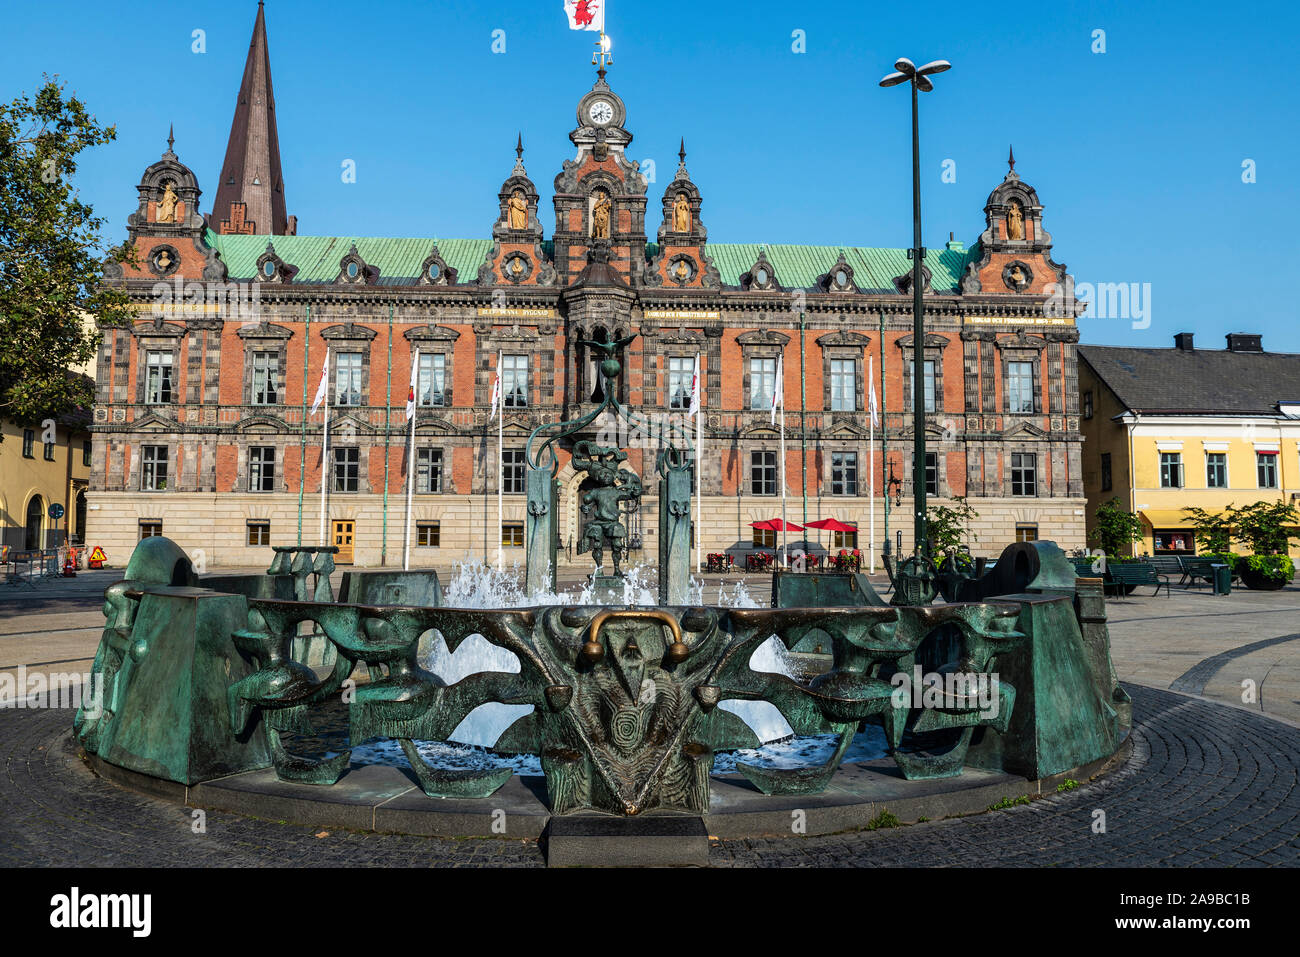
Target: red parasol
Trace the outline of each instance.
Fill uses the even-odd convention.
[[[834,518],[829,518],[808,523],[807,527],[812,528],[837,532],[857,532],[857,525],[846,523]]]
[[[788,530],[799,531],[804,530],[802,526],[792,523],[786,523],[780,518],[753,522],[750,523],[751,527],[760,529],[777,531]]]

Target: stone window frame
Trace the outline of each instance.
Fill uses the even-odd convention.
[[[770,329],[748,331],[738,335],[736,341],[742,351],[742,387],[743,411],[753,413],[765,413],[767,409],[754,409],[752,405],[751,360],[757,358],[768,358],[775,359],[783,355],[785,347],[791,341],[791,337]]]
[[[750,449],[750,472],[748,484],[749,494],[754,497],[765,497],[780,496],[780,467],[779,454],[776,450],[760,449]],[[755,467],[761,467],[764,471],[764,487],[768,484],[766,480],[766,470],[770,467],[772,471],[771,491],[755,491],[754,472]],[[756,456],[771,456],[772,464],[768,465],[765,458],[760,466],[756,464]]]
[[[328,398],[334,408],[363,409],[371,407],[370,397],[371,345],[377,335],[376,331],[350,322],[331,325],[321,329],[319,335],[325,342],[331,354],[331,365]],[[337,402],[337,366],[333,360],[339,353],[358,353],[362,354],[361,365],[361,404],[354,406],[339,406]]]
[[[139,324],[132,331],[136,340],[137,354],[136,381],[136,403],[140,405],[159,406],[176,406],[182,404],[181,370],[182,364],[182,345],[189,330],[178,325],[165,323],[160,319],[150,324]],[[152,352],[170,353],[172,358],[171,399],[165,402],[147,402],[148,355]]]
[[[663,408],[668,411],[688,412],[691,398],[690,381],[694,376],[694,364],[697,357],[693,355],[683,355],[671,349],[664,354],[664,397]],[[682,405],[674,406],[673,401],[674,397],[672,389],[673,372],[671,364],[675,361],[685,362],[687,366],[686,373],[687,382]]]
[[[426,354],[441,354],[444,358],[444,375],[443,404],[439,406],[433,405],[417,405],[417,409],[448,409],[454,405],[455,397],[454,378],[455,358],[455,344],[460,337],[460,332],[445,326],[430,323],[425,325],[406,330],[403,335],[412,350],[419,349],[422,356]]]
[[[859,497],[862,488],[863,466],[860,451],[855,447],[853,448],[838,448],[829,450],[826,457],[829,478],[825,486],[832,497]],[[835,492],[835,465],[834,460],[836,455],[850,455],[854,456],[853,471],[853,491]]]
[[[169,443],[152,441],[142,441],[139,446],[139,465],[135,472],[135,482],[136,490],[143,492],[160,492],[164,493],[171,490],[172,469],[173,451]],[[160,447],[163,451],[163,456],[161,461],[164,471],[163,480],[164,484],[162,488],[157,487],[158,478],[156,468],[158,461],[154,459],[154,486],[145,486],[146,448],[156,449]]]
[[[648,324],[642,322],[643,373],[653,374],[643,378],[643,407],[660,408],[670,412],[681,411],[670,408],[671,396],[669,392],[669,359],[684,359],[693,364],[696,356],[700,356],[702,373],[701,392],[701,406],[706,405],[708,374],[708,340],[702,331],[676,326],[654,332],[648,330]]]
[[[258,408],[274,408],[285,406],[287,373],[287,345],[294,334],[291,329],[266,322],[253,326],[245,326],[237,330],[237,334],[244,343],[243,390],[243,401],[246,406]],[[273,403],[258,403],[254,401],[254,359],[256,353],[275,353],[277,365],[277,401]]]
[[[949,338],[936,334],[927,334],[924,341],[923,352],[923,361],[934,361],[934,410],[924,414],[928,415],[941,415],[946,410],[943,381],[943,354],[950,342]],[[896,340],[896,345],[900,350],[900,358],[903,389],[903,411],[910,414],[913,410],[913,394],[911,365],[914,358],[914,336],[910,334]]]
[[[1022,331],[1018,331],[1015,336],[995,339],[995,345],[1001,356],[1001,374],[1002,396],[1001,407],[1004,414],[1011,415],[1042,415],[1044,408],[1044,401],[1042,376],[1044,351],[1048,344],[1045,338],[1027,335]],[[1009,375],[1009,364],[1014,361],[1019,362],[1031,362],[1033,367],[1033,412],[1010,412]]]
[[[1045,484],[1042,479],[1039,450],[1028,446],[1019,447],[1011,446],[1006,449],[1007,459],[1005,493],[1007,497],[1020,498],[1041,498]],[[1034,492],[1032,494],[1018,493],[1014,492],[1014,459],[1015,455],[1033,455]]]
[[[416,471],[414,485],[414,494],[427,495],[443,494],[446,490],[445,478],[447,462],[444,448],[426,444],[416,448]],[[433,474],[433,453],[437,453],[437,489],[428,489],[429,481]],[[428,466],[421,463],[421,459],[428,457]]]
[[[245,447],[240,450],[244,459],[242,473],[244,481],[244,490],[252,494],[268,494],[280,491],[277,485],[281,455],[279,449],[274,443],[268,444],[256,443],[249,441]],[[271,477],[270,488],[260,488],[254,487],[253,478],[253,449],[271,449]],[[255,439],[260,436],[251,433],[247,438]],[[265,468],[266,462],[261,461],[259,465]],[[258,476],[265,482],[265,474]]]
[[[866,389],[864,356],[871,342],[870,337],[845,330],[840,330],[820,337],[814,342],[822,349],[823,395],[823,409],[829,412],[853,413],[866,411]],[[833,361],[851,359],[855,361],[854,410],[833,410],[832,405],[831,372]]]
[[[440,520],[418,520],[416,524],[416,547],[440,547]],[[432,532],[431,536],[424,533],[428,532]]]
[[[362,480],[365,475],[368,464],[362,448],[358,445],[348,445],[344,446],[330,446],[330,470],[329,477],[330,485],[329,490],[330,494],[340,494],[349,495],[362,493]],[[340,452],[356,452],[356,489],[338,488],[338,471],[339,467],[338,456]],[[343,462],[345,468],[351,463]]]

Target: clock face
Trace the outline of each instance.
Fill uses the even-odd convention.
[[[603,126],[611,122],[614,116],[614,110],[611,104],[605,100],[596,100],[590,105],[588,113],[591,120],[594,124]]]

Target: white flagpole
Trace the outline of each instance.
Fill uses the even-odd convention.
[[[784,555],[783,562],[785,568],[789,568],[788,538],[787,505],[785,419],[785,410],[784,399],[782,399],[780,417],[780,451],[781,465],[780,476],[782,499],[782,521],[783,525],[782,534],[783,551]]]
[[[325,359],[324,379],[326,384],[325,405],[325,414],[322,449],[321,468],[321,502],[320,525],[320,544],[323,548],[328,544],[326,534],[326,514],[327,510],[329,431],[331,406],[329,392],[329,366],[330,354],[328,350]]]
[[[504,382],[502,376],[502,353],[498,352],[497,377],[500,384],[500,393],[498,409],[498,462],[499,466],[498,489],[498,571],[504,571],[503,532],[503,490],[504,480],[503,447],[504,391]]]
[[[869,439],[870,459],[869,504],[870,525],[869,532],[869,567],[871,574],[875,573],[876,540],[875,519],[875,426],[876,410],[874,368],[874,357],[869,355],[868,386],[870,391],[869,400],[871,407],[869,411]]]
[[[696,490],[695,527],[694,531],[697,575],[701,574],[702,525],[702,497],[701,493],[703,460],[702,449],[702,424],[700,376],[700,357],[698,353],[695,359],[693,383],[693,403],[695,407],[692,413],[696,419],[696,453],[695,468]]]
[[[407,457],[407,475],[404,558],[403,569],[409,571],[413,488],[415,469],[415,435],[416,417],[415,410],[411,411],[410,422],[409,451]],[[415,400],[415,407],[418,411],[419,400],[418,393],[418,376],[419,350],[417,346],[412,363],[411,390]]]

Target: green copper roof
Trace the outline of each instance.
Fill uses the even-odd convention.
[[[270,241],[280,259],[298,268],[295,283],[333,283],[339,274],[339,263],[354,243],[364,262],[380,270],[379,285],[414,284],[435,242],[433,238],[397,238],[221,235],[209,230],[205,240],[220,253],[231,279],[249,279],[255,275],[257,261]],[[783,288],[811,288],[833,267],[842,251],[853,270],[858,289],[868,292],[897,292],[894,279],[910,269],[906,250],[868,247],[707,243],[706,250],[719,269],[724,286],[736,286],[757,260],[762,248]],[[438,251],[447,265],[457,270],[460,282],[472,282],[494,243],[489,239],[438,239]],[[928,251],[926,262],[932,274],[931,287],[937,292],[955,292],[967,262],[977,255],[977,251],[943,247]],[[653,243],[646,250],[652,256],[658,249]],[[548,254],[552,243],[542,243]]]

